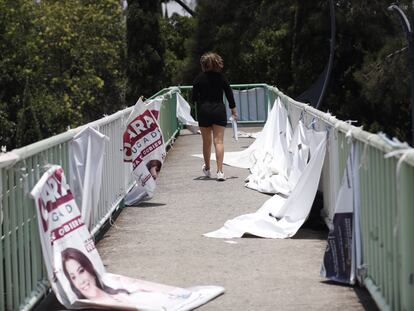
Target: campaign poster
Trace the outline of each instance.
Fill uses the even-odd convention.
[[[119,310],[164,310],[168,311],[177,310],[191,310],[223,293],[225,289],[219,286],[200,286],[188,288],[181,288],[127,277],[106,272],[102,261],[96,249],[93,238],[84,223],[79,209],[74,199],[62,168],[54,165],[45,172],[31,192],[37,212],[39,233],[49,280],[58,300],[67,308],[100,307]]]
[[[358,271],[362,263],[361,255],[362,249],[360,232],[359,227],[359,196],[358,187],[359,174],[358,149],[352,144],[350,153],[347,160],[341,184],[335,205],[335,213],[333,218],[332,225],[327,240],[327,245],[321,268],[321,276],[333,281],[354,285],[360,278]]]
[[[126,129],[123,135],[123,141],[124,161],[132,163],[132,173],[136,182],[134,189],[127,195],[125,200],[127,205],[137,203],[142,200],[152,198],[156,188],[156,180],[163,164],[166,154],[163,136],[157,120],[162,100],[146,102],[145,104],[140,97],[127,121]]]

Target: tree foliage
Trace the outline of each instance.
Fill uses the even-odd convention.
[[[69,126],[73,127],[90,121],[117,110],[124,104],[125,76],[123,68],[125,45],[125,24],[118,0],[103,0],[99,1],[73,0],[58,1],[52,0],[33,1],[23,0],[0,0],[0,28],[3,34],[0,38],[2,56],[0,60],[0,105],[2,109],[0,114],[1,126],[1,139],[0,144],[9,147],[16,147],[62,132]],[[32,131],[24,131],[23,128],[34,129],[30,123],[39,121],[40,137]]]
[[[199,57],[206,51],[214,50],[223,56],[225,63],[225,72],[232,83],[241,83],[264,82],[275,85],[290,96],[295,97],[305,91],[321,75],[329,56],[330,30],[329,1],[278,1],[264,0],[258,1],[246,0],[235,3],[229,0],[199,0],[197,8],[197,21],[190,48],[191,63],[186,67],[185,82],[190,83],[199,70]],[[328,110],[342,119],[356,119],[369,130],[375,131],[382,130],[401,139],[408,140],[410,127],[408,70],[406,53],[399,53],[390,59],[388,55],[406,45],[397,17],[387,10],[388,4],[378,0],[350,1],[343,0],[335,2],[337,29],[334,68],[322,110]],[[400,1],[401,5],[410,5],[410,1]]]
[[[245,0],[236,2],[229,0],[198,0],[195,17],[175,15],[163,18],[160,4],[169,0],[128,0],[128,9],[124,12],[119,0],[12,0],[0,0],[0,144],[13,148],[62,132],[68,127],[80,125],[117,110],[124,105],[132,105],[140,95],[149,96],[169,85],[191,84],[200,69],[199,58],[205,52],[214,50],[224,57],[225,73],[231,83],[266,83],[274,85],[294,98],[308,89],[324,70],[329,56],[330,30],[329,1]],[[384,131],[403,140],[410,139],[410,82],[406,43],[397,16],[387,10],[388,3],[378,0],[337,0],[335,4],[337,29],[334,67],[322,109],[330,112],[342,119],[359,120],[368,131]],[[402,0],[398,3],[410,7],[412,1]]]
[[[137,100],[142,94],[147,97],[153,94],[157,91],[162,88],[165,79],[164,60],[165,46],[163,38],[160,33],[161,4],[160,0],[128,0],[127,28],[127,70],[128,82],[127,101],[130,105]]]

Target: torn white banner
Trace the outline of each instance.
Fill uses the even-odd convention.
[[[177,99],[177,107],[176,109],[177,119],[187,127],[191,132],[195,134],[199,130],[198,123],[191,115],[191,108],[188,102],[182,97],[180,93],[176,93]]]
[[[102,179],[102,173],[105,145],[105,141],[110,139],[91,127],[87,126],[82,131],[75,135],[70,143],[69,147],[70,183],[74,198],[81,211],[83,221],[90,231],[96,216]]]
[[[280,145],[276,145],[276,149],[272,153],[266,153],[263,157],[257,158],[254,164],[250,169],[251,173],[247,178],[246,187],[266,193],[279,193],[288,196],[296,185],[308,161],[310,148],[310,139],[312,130],[307,130],[300,120],[294,133],[287,151]]]
[[[317,191],[325,154],[326,144],[326,132],[320,132],[312,131],[307,133],[309,134],[310,159],[302,173],[298,182],[288,198],[286,198],[276,195],[264,203],[262,207],[255,213],[240,216],[226,222],[222,228],[204,235],[208,237],[219,238],[232,238],[241,237],[246,233],[252,234],[260,237],[271,238],[285,238],[292,237],[299,229],[305,221],[311,209]]]
[[[287,118],[287,112],[279,98],[277,98],[265,124],[262,131],[258,135],[255,141],[246,149],[242,151],[232,152],[225,152],[223,162],[228,165],[248,169],[254,166],[258,159],[262,159],[265,157],[270,157],[274,163],[274,169],[278,171],[286,169],[285,158],[279,156],[280,153],[285,154],[288,148],[288,143],[291,139],[292,135],[292,131],[291,126]],[[215,154],[212,154],[210,159],[215,160]],[[198,157],[202,157],[202,155],[193,155]]]

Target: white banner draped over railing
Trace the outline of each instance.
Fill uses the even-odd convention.
[[[92,228],[92,222],[96,217],[97,210],[101,185],[105,143],[109,138],[92,128],[88,126],[76,135],[74,137],[70,143],[69,157],[70,169],[70,183],[74,198],[81,211],[83,221],[90,231]]]
[[[198,123],[191,115],[191,108],[188,102],[182,97],[180,93],[176,93],[177,99],[177,104],[176,111],[177,119],[188,128],[191,132],[195,134],[199,130]]]
[[[278,193],[270,199],[255,213],[240,216],[226,222],[222,228],[204,235],[208,237],[221,238],[231,238],[240,237],[247,233],[266,238],[285,238],[293,236],[305,221],[311,209],[317,190],[325,155],[326,145],[326,132],[319,132],[313,129],[307,129],[300,120],[292,136],[290,125],[285,108],[278,97],[275,103],[267,121],[261,133],[248,149],[243,151],[226,153],[224,157],[224,163],[238,167],[249,168],[251,172],[247,180],[246,186],[253,189],[268,193]]]

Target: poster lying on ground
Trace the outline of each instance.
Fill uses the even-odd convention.
[[[349,284],[355,284],[357,276],[357,269],[361,263],[361,241],[359,227],[359,187],[358,185],[359,175],[358,171],[359,167],[357,149],[356,145],[352,145],[350,153],[348,157],[342,179],[341,187],[340,187],[335,205],[335,213],[333,218],[332,225],[327,240],[327,245],[321,269],[321,276],[337,282]]]
[[[126,128],[123,138],[124,162],[130,162],[132,165],[132,173],[135,179],[136,183],[135,187],[129,192],[125,198],[125,205],[131,205],[137,203],[143,200],[152,198],[156,187],[156,179],[164,161],[166,154],[163,136],[158,123],[158,118],[162,101],[161,98],[144,103],[140,97],[134,107],[127,121]]]
[[[201,286],[189,288],[180,288],[117,275],[106,272],[91,235],[83,221],[62,168],[58,166],[51,166],[43,175],[32,190],[30,195],[35,199],[42,250],[49,280],[58,300],[67,308],[75,308],[98,307],[119,310],[191,310],[223,293],[224,289],[218,286]]]

